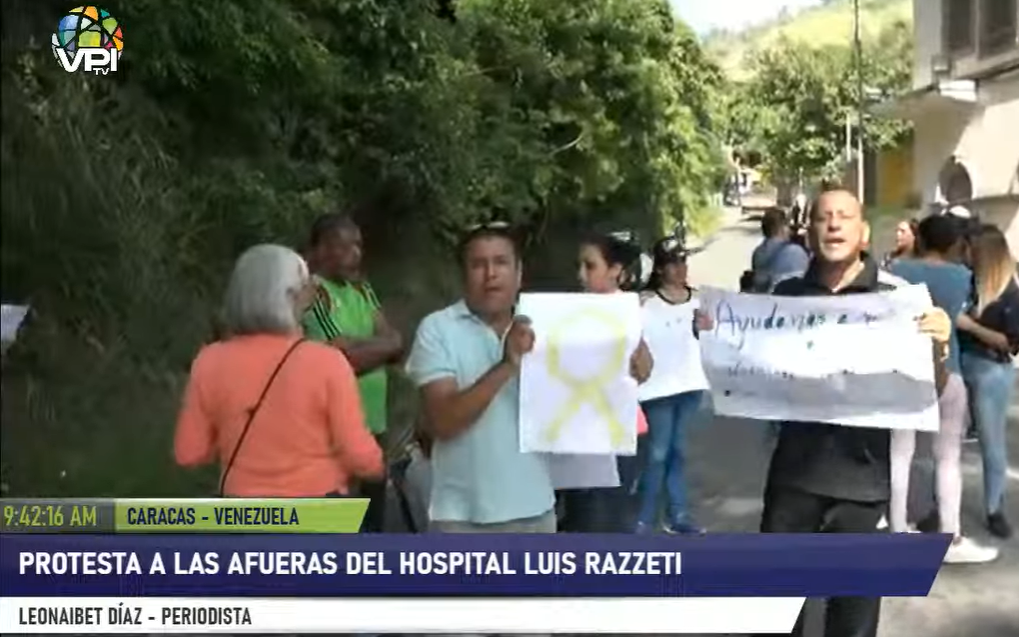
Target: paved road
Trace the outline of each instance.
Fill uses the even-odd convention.
[[[963,531],[979,540],[1002,547],[1000,560],[990,565],[943,567],[928,598],[887,598],[883,610],[880,637],[1019,637],[1019,537],[1005,543],[992,541],[983,529],[981,467],[975,444],[966,446],[963,460],[965,485],[963,511]],[[712,531],[755,531],[761,512],[761,492],[768,458],[761,423],[738,419],[711,417],[709,411],[691,434],[689,455],[692,496],[700,520]],[[759,240],[759,224],[753,220],[740,220],[738,213],[729,213],[725,227],[699,253],[690,258],[692,284],[737,289],[739,276],[749,263],[750,252]],[[1019,399],[1012,404],[1009,444],[1012,464],[1009,475],[1010,496],[1005,510],[1013,521],[1019,520]],[[921,441],[914,476],[915,511],[926,511],[925,501],[930,501],[931,486],[929,451]]]

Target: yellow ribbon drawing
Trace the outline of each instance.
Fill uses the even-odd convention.
[[[620,374],[620,369],[626,369],[627,357],[627,329],[625,323],[610,313],[594,308],[586,308],[581,315],[575,314],[562,318],[549,333],[546,363],[549,376],[558,380],[572,392],[545,430],[547,439],[551,443],[558,440],[567,421],[580,411],[582,406],[589,405],[606,421],[612,446],[619,449],[626,440],[626,428],[617,417],[607,393],[609,383]],[[574,326],[578,319],[591,318],[604,325],[613,336],[613,347],[610,355],[597,373],[585,378],[577,378],[564,371],[561,366],[560,343],[564,331]]]

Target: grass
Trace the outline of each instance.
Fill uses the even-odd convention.
[[[689,225],[688,230],[689,234],[693,237],[703,239],[715,233],[720,227],[723,220],[723,212],[720,208],[713,206],[695,211],[691,214],[688,221]]]

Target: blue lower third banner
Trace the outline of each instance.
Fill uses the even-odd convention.
[[[136,596],[201,597],[676,597],[925,596],[933,583],[950,540],[948,536],[919,534],[834,535],[712,535],[700,537],[569,535],[4,535],[0,544],[0,597],[113,597]]]

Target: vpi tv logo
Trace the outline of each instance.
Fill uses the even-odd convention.
[[[122,29],[117,20],[106,11],[95,6],[88,5],[74,8],[60,20],[57,31],[52,35],[52,50],[61,68],[70,73],[82,70],[104,75],[117,71],[119,59],[123,49],[123,40]]]

